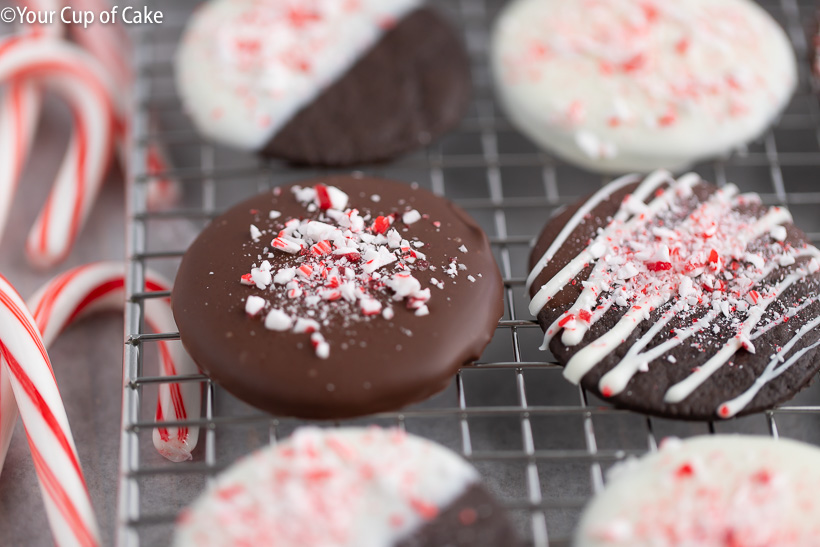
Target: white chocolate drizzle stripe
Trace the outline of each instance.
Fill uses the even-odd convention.
[[[571,358],[564,369],[563,374],[566,379],[576,384],[580,382],[581,378],[607,355],[627,339],[634,329],[644,320],[648,318],[650,310],[657,307],[663,303],[663,296],[655,295],[643,299],[633,306],[621,318],[615,326],[599,338],[582,349]]]
[[[565,315],[565,317],[571,314],[577,317],[581,310],[589,310],[597,300],[597,295],[595,291],[596,283],[604,269],[603,262],[599,260],[588,279],[589,281],[574,305]],[[562,343],[568,346],[577,345],[594,322],[593,320],[584,325],[573,318],[563,326]],[[737,188],[730,184],[712,195],[704,205],[708,207],[714,207],[721,204],[725,197],[731,197],[737,192]],[[563,317],[556,320],[549,330],[559,327]],[[686,226],[689,219],[681,225]],[[646,345],[642,344],[641,349]]]
[[[726,343],[716,354],[695,370],[688,377],[669,388],[664,397],[664,401],[668,403],[679,403],[688,397],[696,389],[721,367],[740,349],[744,346],[744,342],[749,340],[749,336],[762,317],[769,305],[776,300],[779,295],[796,281],[802,278],[803,274],[793,274],[786,277],[782,282],[777,285],[771,295],[762,299],[760,304],[750,309],[749,314],[739,333],[730,339]]]
[[[591,325],[598,321],[611,307],[615,301],[610,297],[606,299],[592,312],[589,323]],[[553,337],[560,329],[559,324],[564,316],[562,316],[555,320],[548,330],[544,334],[543,344],[538,349],[545,352],[548,348],[549,344]],[[585,327],[583,332],[585,333],[589,327]]]
[[[817,301],[817,297],[813,297],[798,306],[792,308],[785,313],[783,317],[791,318]],[[761,327],[751,334],[749,338],[753,341],[779,325],[779,323],[773,321]]]
[[[557,251],[583,219],[587,215],[597,206],[602,202],[610,198],[610,196],[622,188],[639,180],[638,175],[626,175],[617,179],[606,185],[591,196],[575,214],[570,219],[536,264],[526,280],[526,289],[529,289],[537,276],[549,262]]]
[[[635,374],[639,371],[642,364],[651,362],[682,343],[694,334],[702,330],[704,320],[710,322],[718,315],[717,311],[711,310],[694,325],[676,331],[675,336],[645,352],[640,353],[670,320],[674,317],[677,310],[673,307],[642,337],[634,344],[620,362],[603,376],[599,382],[599,390],[609,396],[616,395],[622,392]]]
[[[711,310],[695,324],[684,329],[678,329],[673,337],[645,352],[640,353],[642,349],[648,345],[660,331],[671,319],[676,311],[674,306],[662,316],[657,323],[638,340],[634,344],[620,362],[603,376],[599,383],[599,391],[610,396],[619,394],[625,389],[631,379],[638,371],[642,363],[650,363],[683,342],[694,334],[706,328],[720,313],[716,310]],[[777,326],[777,322],[771,322],[754,333],[749,334],[748,338],[751,342],[763,333]],[[817,254],[815,248],[810,247],[806,250],[796,253],[795,257],[813,256]],[[816,300],[812,299],[785,315],[789,317],[793,316]],[[762,273],[760,277],[764,279],[779,266],[771,264]]]
[[[594,258],[591,250],[597,243],[605,241],[617,229],[628,231],[652,219],[655,213],[671,203],[676,193],[667,191],[649,203],[642,214],[629,217],[630,213],[623,207],[617,212],[608,226],[595,238],[593,242],[544,285],[540,289],[532,298],[529,307],[530,313],[535,316],[546,304],[555,295]],[[642,202],[656,189],[665,182],[671,182],[674,188],[690,187],[700,180],[699,176],[695,174],[685,175],[676,182],[664,171],[656,171],[645,179],[636,189],[632,195],[632,199]]]
[[[734,416],[749,404],[760,390],[768,383],[779,376],[787,370],[805,354],[820,345],[820,340],[795,352],[790,358],[778,366],[787,352],[791,350],[796,343],[811,331],[820,325],[820,316],[798,330],[794,336],[770,362],[764,371],[744,393],[720,405],[718,415],[722,418],[730,418]]]

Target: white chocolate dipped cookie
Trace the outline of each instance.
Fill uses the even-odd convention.
[[[266,546],[289,547],[424,547],[447,545],[453,547],[491,547],[517,544],[505,513],[481,485],[477,471],[454,453],[432,442],[395,429],[359,428],[321,429],[307,426],[279,445],[255,452],[223,473],[192,507],[181,515],[174,544],[178,547]]]
[[[176,83],[185,110],[203,136],[228,146],[302,164],[337,166],[386,160],[425,144],[460,120],[470,94],[469,62],[457,32],[442,16],[419,0],[213,0],[203,5],[191,18],[176,57]]]
[[[763,133],[787,104],[797,83],[795,55],[783,30],[760,6],[749,0],[686,0],[673,2],[656,0],[516,0],[504,11],[495,26],[492,49],[492,66],[500,103],[515,126],[541,146],[568,161],[597,172],[646,172],[660,167],[677,171],[699,160],[724,154],[743,146]]]
[[[820,505],[817,501],[817,492],[820,487],[820,450],[810,445],[789,440],[737,435],[717,435],[692,438],[684,441],[668,439],[662,443],[660,451],[636,461],[629,461],[613,468],[606,489],[594,499],[584,512],[573,543],[575,547],[678,547],[687,546],[710,547],[816,547],[820,545]]]

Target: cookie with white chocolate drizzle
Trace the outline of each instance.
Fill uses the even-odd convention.
[[[527,284],[531,299],[530,308],[545,332],[545,345],[565,367],[564,376],[620,406],[656,415],[699,420],[726,418],[767,409],[785,400],[809,382],[820,366],[820,295],[820,253],[794,224],[786,208],[763,206],[757,194],[742,194],[733,183],[717,188],[691,173],[676,179],[663,170],[646,176],[630,175],[616,179],[591,196],[550,220],[533,250]]]
[[[459,367],[477,359],[492,336],[503,309],[501,277],[484,233],[466,214],[450,202],[418,187],[377,178],[341,176],[317,179],[263,193],[233,207],[210,224],[184,254],[171,299],[182,343],[201,368],[234,395],[269,412],[308,418],[336,419],[396,409],[444,390]]]

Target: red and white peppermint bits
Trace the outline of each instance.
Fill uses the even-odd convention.
[[[529,310],[535,315],[568,284],[579,283],[582,289],[573,304],[546,329],[544,349],[558,332],[565,347],[579,345],[592,327],[611,307],[622,308],[624,312],[616,324],[578,351],[567,361],[563,376],[576,383],[617,348],[656,310],[663,310],[613,367],[597,381],[600,392],[608,397],[622,393],[634,376],[682,343],[703,351],[703,345],[712,344],[714,356],[664,391],[665,403],[681,403],[723,366],[729,366],[736,352],[757,353],[753,339],[794,313],[774,303],[792,287],[804,282],[820,269],[820,250],[800,240],[787,238],[792,215],[781,207],[764,208],[757,194],[740,194],[733,183],[708,191],[697,174],[690,173],[676,180],[662,170],[645,177],[623,200],[615,214],[585,244],[581,251],[539,288],[534,290]],[[619,188],[636,181],[632,175],[615,180],[587,200],[571,218],[532,270],[527,282],[532,283],[592,211]],[[773,379],[796,361],[790,358],[777,373],[775,362],[742,397],[715,410],[722,417],[730,417],[742,409],[765,383]],[[800,330],[786,346],[790,347],[806,333]],[[576,279],[587,267],[592,267],[585,280]],[[651,343],[658,337],[661,343]]]
[[[321,429],[308,426],[296,431],[293,436],[277,445],[254,453],[223,473],[193,506],[181,514],[174,543],[175,547],[239,545],[276,545],[280,547],[368,547],[396,545],[436,518],[479,480],[478,473],[460,457],[438,445],[395,429],[363,428]]]
[[[820,474],[816,465],[820,452],[816,447],[790,440],[744,435],[709,435],[682,440],[668,438],[661,443],[660,451],[612,468],[606,487],[584,511],[573,542],[576,547],[671,547],[678,546],[807,547],[817,545],[820,534],[820,507],[816,502],[816,493],[820,483]]]
[[[508,3],[495,22],[490,56],[499,99],[511,122],[536,142],[565,159],[599,172],[647,172],[661,167],[677,171],[697,160],[730,152],[761,135],[788,103],[798,83],[797,63],[789,39],[778,23],[754,2],[746,0],[688,0],[680,3],[661,0],[596,0],[569,2],[562,0],[517,0]]]
[[[314,218],[282,218],[276,210],[267,215],[271,227],[264,230],[253,223],[249,232],[251,243],[257,243],[271,236],[271,244],[238,282],[266,292],[247,296],[243,305],[248,316],[263,318],[264,326],[270,330],[310,333],[311,345],[319,358],[326,359],[332,349],[320,331],[333,322],[351,323],[381,317],[388,320],[394,316],[393,305],[401,302],[418,317],[429,314],[430,288],[423,288],[412,272],[416,269],[430,267],[422,250],[426,243],[415,239],[409,240],[400,232],[424,218],[414,209],[401,214],[362,215],[356,208],[348,208],[349,196],[336,187],[319,184],[312,187],[292,187],[293,195]],[[454,261],[451,277],[455,277],[459,269]],[[283,259],[292,257],[282,266]]]

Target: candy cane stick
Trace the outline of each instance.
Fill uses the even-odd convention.
[[[87,315],[101,311],[122,311],[125,295],[125,266],[117,262],[99,262],[75,268],[58,276],[41,288],[28,302],[47,348],[67,326]],[[183,384],[160,384],[157,411],[157,422],[172,420],[179,421],[199,417],[201,405],[201,388],[197,383],[188,382]],[[191,459],[191,453],[198,443],[198,427],[157,427],[153,433],[153,442],[159,453],[171,461],[178,462]],[[167,376],[198,374],[198,369],[181,345],[159,341],[160,375]],[[147,299],[145,305],[145,322],[154,332],[174,332],[176,328],[170,307],[166,299]],[[4,408],[0,414],[0,448],[8,445],[14,423],[4,429],[2,425],[7,420],[16,420],[16,408]],[[165,291],[168,286],[165,280],[148,270],[145,287],[150,291]],[[0,404],[10,399],[11,394],[0,386]],[[5,451],[0,454],[0,465],[5,455]]]
[[[0,355],[22,417],[45,505],[54,538],[61,545],[95,546],[100,544],[97,525],[66,414],[44,345],[33,319],[22,300],[6,279],[0,276]]]
[[[56,278],[37,293],[29,302],[35,318],[48,345],[70,323],[88,314],[102,310],[121,310],[125,299],[125,266],[118,262],[99,262],[76,268]],[[199,417],[201,402],[201,386],[195,382],[159,384],[159,396],[157,410],[157,421],[169,420],[178,421]],[[191,453],[198,441],[198,427],[159,427],[154,430],[154,444],[160,454],[172,461],[183,461],[191,459]],[[160,375],[169,376],[196,374],[200,371],[184,350],[181,345],[159,341]],[[176,332],[176,327],[168,299],[147,299],[145,303],[145,321],[148,327],[155,332]],[[170,285],[159,275],[149,270],[146,277],[146,288],[150,291],[166,291]]]
[[[9,380],[9,374],[5,372],[4,366],[0,357],[0,472],[3,466],[18,415],[17,405],[12,390],[11,384]]]
[[[89,213],[103,181],[109,159],[113,135],[117,128],[113,122],[124,109],[112,99],[117,96],[113,86],[95,60],[78,48],[65,44],[33,37],[16,37],[0,41],[0,81],[21,77],[32,77],[62,94],[72,107],[75,123],[75,134],[45,207],[37,218],[27,241],[27,251],[33,263],[43,266],[50,266],[63,258],[68,253]]]
[[[80,26],[72,27],[74,39],[95,57],[114,79],[121,93],[126,96],[130,95],[134,77],[130,59],[131,45],[123,26],[118,24],[92,25],[85,29]],[[147,184],[147,206],[149,210],[159,210],[166,209],[178,203],[181,196],[181,185],[178,180],[167,175],[171,168],[167,152],[160,143],[152,142],[146,145],[144,172],[151,177]],[[95,13],[111,9],[112,4],[106,0],[73,0],[74,9],[91,11]],[[124,171],[128,171],[127,163],[130,156],[125,143],[125,135],[119,137],[119,150],[120,162]],[[155,130],[158,122],[154,118],[150,124]]]
[[[10,80],[0,97],[0,238],[5,228],[12,201],[22,170],[30,151],[42,107],[42,91],[39,85],[24,78]],[[56,22],[49,25],[26,25],[25,29],[35,35],[41,35],[57,39],[62,33],[62,26]],[[38,0],[34,2],[17,2],[33,11],[51,11],[57,7],[57,2],[49,0]]]
[[[101,62],[102,65],[124,91],[130,90],[134,77],[130,61],[130,40],[122,25],[118,23],[112,24],[94,24],[85,28],[79,24],[71,27],[73,39]],[[96,14],[111,10],[112,4],[106,0],[72,0],[73,10],[90,11]],[[122,15],[118,13],[118,22]]]
[[[94,122],[86,120],[84,124],[74,128],[68,150],[57,177],[57,183],[27,242],[28,255],[35,265],[49,266],[62,259],[69,250],[97,194],[105,172],[95,176],[93,163],[87,170],[89,149],[83,141],[87,132]],[[40,110],[41,92],[38,85],[29,78],[11,78],[5,95],[0,96],[0,236],[5,225],[15,189],[30,147]],[[114,96],[124,98],[130,89],[133,78],[120,34],[108,25],[95,25],[78,33],[77,38],[86,44],[105,67],[118,78],[115,91],[109,82],[108,92],[114,91]],[[181,195],[179,182],[164,176],[157,176],[148,183],[148,207],[158,209],[175,204]],[[148,149],[146,172],[150,175],[159,175],[167,171],[167,159],[163,150],[154,145]],[[55,24],[35,27],[34,37],[58,38],[63,27]],[[114,128],[124,158],[124,109],[111,112],[118,118]],[[60,4],[59,0],[38,0],[28,6],[32,10],[55,11]],[[74,201],[74,206],[55,213],[54,203],[56,199]],[[101,9],[106,6],[97,0],[82,0]],[[57,225],[50,222],[51,216],[57,216]],[[63,42],[54,40],[56,48]],[[75,109],[75,119],[80,115]]]
[[[11,203],[32,143],[41,108],[41,92],[36,83],[23,79],[18,79],[10,82],[3,91],[0,100],[0,237],[4,230],[11,207]]]

